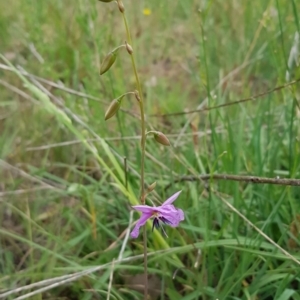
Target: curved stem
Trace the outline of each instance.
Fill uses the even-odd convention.
[[[147,131],[145,135],[147,136],[149,134],[159,134],[159,132],[154,130],[150,130],[152,131]]]
[[[112,50],[111,52],[113,52],[121,48],[126,48],[126,46],[127,45],[123,44],[121,45],[120,45]]]
[[[135,92],[127,92],[118,97],[118,98],[128,95],[132,95],[130,94],[135,95]]]
[[[134,52],[130,56],[137,86],[138,93],[140,98],[139,103],[141,119],[141,171],[140,176],[141,174],[140,186],[141,184],[140,199],[142,204],[145,204],[145,177],[144,173],[145,155],[146,132],[145,123],[145,119],[144,102],[142,90],[136,66],[134,56]],[[148,289],[147,254],[147,235],[146,228],[144,225],[143,234],[143,239],[144,261],[144,299],[147,300],[148,298]],[[130,33],[126,17],[124,12],[122,13],[124,24],[126,29],[126,33],[129,44],[132,46],[132,42]]]

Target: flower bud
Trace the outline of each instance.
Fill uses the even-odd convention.
[[[120,0],[117,1],[119,10],[121,13],[124,13],[125,9],[123,2]]]
[[[100,67],[100,75],[101,75],[108,71],[114,63],[117,57],[117,50],[115,50],[106,55],[106,56],[103,61]]]
[[[128,44],[125,40],[125,44],[127,52],[131,55],[133,52],[133,50],[130,44]]]
[[[122,99],[125,96],[122,96],[118,98],[113,100],[107,110],[105,114],[105,120],[107,120],[114,116],[117,112],[119,109],[120,108]]]
[[[168,139],[163,133],[159,132],[155,132],[154,134],[154,138],[156,141],[157,142],[165,146],[169,146],[171,145]]]
[[[147,190],[147,194],[148,193],[152,192],[155,188],[156,186],[156,182],[152,183],[152,184],[148,186]]]
[[[136,90],[135,89],[134,94],[138,102],[140,102],[141,98],[140,100],[139,92]]]

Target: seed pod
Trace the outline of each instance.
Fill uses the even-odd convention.
[[[115,0],[98,0],[101,2],[105,2],[106,3],[114,1]]]
[[[126,42],[125,43],[126,49],[129,54],[131,55],[133,52],[132,46]]]
[[[163,133],[159,132],[155,132],[154,134],[154,138],[156,141],[157,142],[165,146],[169,146],[171,145],[168,139]]]
[[[116,50],[107,54],[102,63],[100,67],[100,75],[101,75],[108,71],[114,63],[117,57],[117,50]]]
[[[113,100],[107,110],[105,114],[105,120],[107,120],[114,116],[117,112],[119,109],[121,105],[121,102],[124,96],[122,94],[122,96],[118,98]]]

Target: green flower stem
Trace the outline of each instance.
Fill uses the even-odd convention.
[[[139,102],[141,118],[141,131],[142,129],[141,138],[141,147],[142,151],[141,156],[141,200],[142,204],[145,204],[144,193],[144,172],[145,152],[146,134],[145,125],[145,121],[144,102],[143,95],[139,78],[137,71],[136,65],[135,63],[134,54],[131,54],[131,60],[134,73],[138,91],[139,93],[140,100]],[[127,20],[125,14],[126,13],[122,13],[123,18],[126,30],[127,38],[130,45],[132,45],[132,42],[130,33]]]
[[[121,97],[128,95],[135,95],[135,92],[127,92],[123,94],[116,99],[119,99]]]
[[[146,134],[145,123],[145,119],[144,102],[142,90],[136,66],[134,56],[134,52],[130,56],[137,86],[137,89],[139,93],[140,101],[139,101],[141,120],[141,175],[141,179],[140,183],[141,187],[141,192],[140,200],[142,204],[145,204],[145,192],[144,175],[145,153]],[[144,300],[148,300],[148,283],[147,260],[147,233],[145,225],[143,231],[143,239],[144,261]],[[130,33],[127,20],[124,11],[122,14],[127,36],[128,42],[132,47],[132,42]]]
[[[151,130],[151,131],[146,132],[145,136],[146,135],[147,136],[149,134],[156,134],[160,132],[156,131]]]
[[[111,52],[114,52],[121,48],[126,48],[126,45],[124,44],[121,45],[112,50]]]

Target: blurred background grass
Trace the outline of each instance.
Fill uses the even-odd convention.
[[[228,201],[273,240],[299,259],[299,188],[212,181],[207,185],[201,182],[181,182],[164,189],[179,176],[218,173],[295,178],[299,177],[299,84],[268,94],[257,100],[192,115],[164,116],[159,115],[213,106],[252,96],[299,78],[299,38],[294,38],[300,30],[298,1],[237,1],[182,1],[176,0],[124,1],[146,102],[147,128],[163,131],[174,146],[167,149],[159,146],[149,138],[147,143],[146,176],[147,185],[157,180],[157,189],[151,198],[156,205],[178,190],[184,190],[175,204],[186,213],[186,221],[177,229],[167,228],[169,237],[164,244],[159,234],[149,235],[149,253],[167,246],[176,256],[165,253],[152,257],[149,262],[152,299],[299,299],[299,266],[289,260],[221,202]],[[136,89],[129,56],[122,51],[112,69],[103,76],[99,76],[100,62],[108,52],[126,41],[125,32],[121,17],[114,2],[108,4],[90,0],[61,1],[57,0],[29,1],[0,1],[0,53],[23,73],[29,82],[41,90],[58,109],[51,112],[36,94],[27,89],[22,81],[2,58],[0,68],[1,100],[0,105],[1,205],[0,214],[0,288],[2,292],[42,280],[111,262],[118,257],[130,219],[130,204],[138,198],[140,159],[138,110],[132,98],[125,98],[122,113],[104,123],[104,113],[111,100],[123,93]],[[31,299],[106,299],[109,291],[111,299],[141,299],[137,286],[143,284],[136,275],[143,271],[142,260],[115,266],[110,288],[111,266],[95,274],[37,295]],[[129,239],[122,257],[130,257],[142,252],[142,241]],[[124,187],[123,159],[126,155],[128,164],[129,197]],[[56,116],[58,111],[64,112],[73,121],[70,126]],[[6,299],[19,299],[14,293]]]

